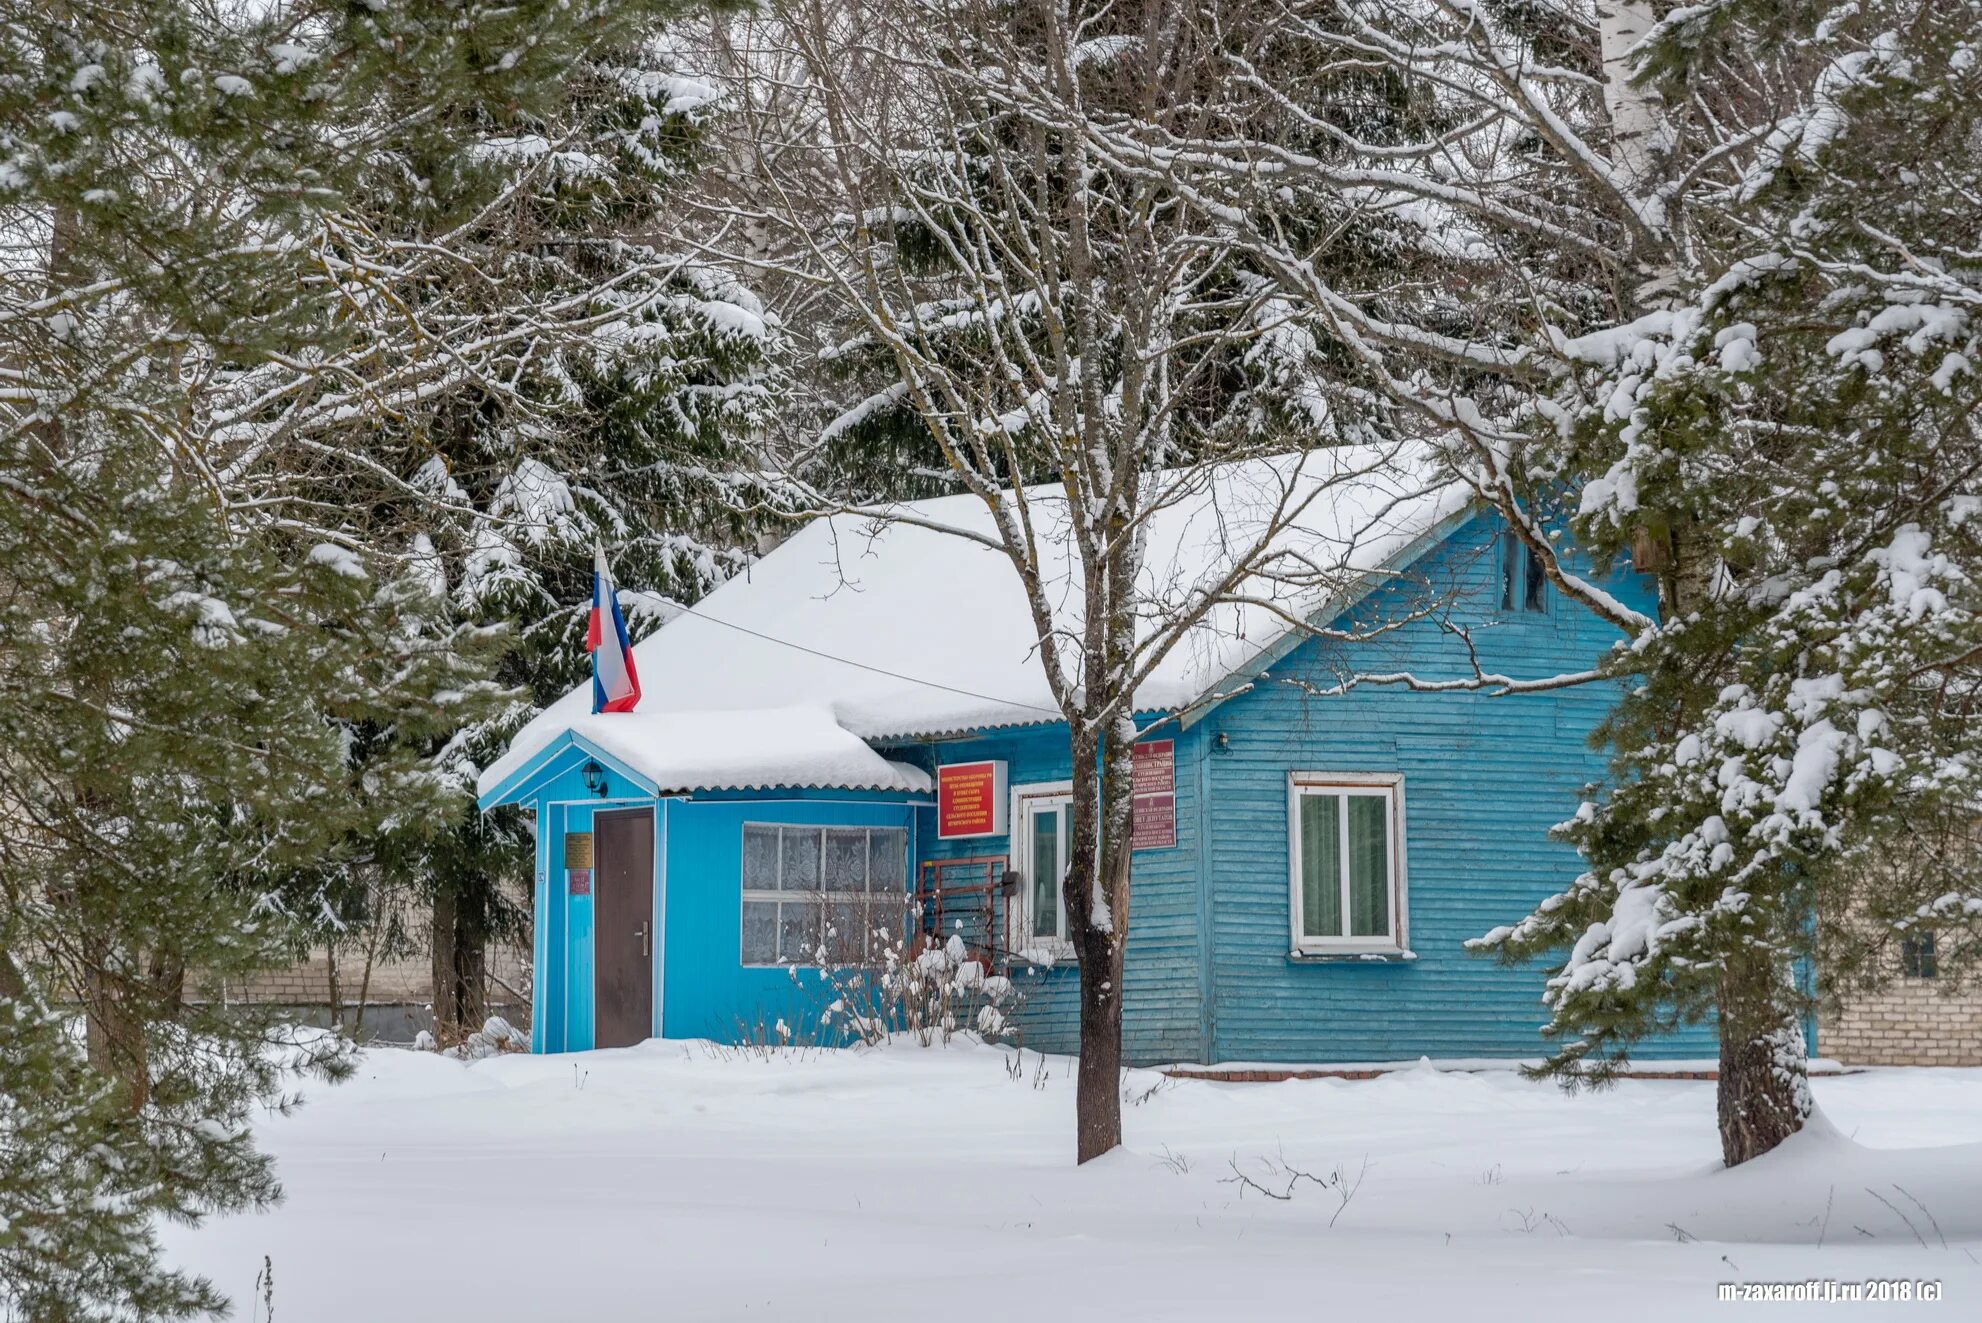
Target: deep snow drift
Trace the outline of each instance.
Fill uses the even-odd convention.
[[[1711,1083],[1636,1080],[1574,1098],[1503,1072],[1456,1074],[1415,1068],[1375,1080],[1229,1084],[1129,1075],[1125,1150],[1083,1170],[1072,1167],[1072,1061],[1026,1054],[1016,1080],[1006,1053],[975,1045],[758,1057],[700,1044],[654,1043],[622,1051],[464,1063],[389,1048],[368,1053],[352,1083],[314,1090],[305,1109],[262,1127],[290,1196],[279,1211],[166,1232],[174,1259],[213,1276],[249,1318],[255,1278],[268,1255],[281,1323],[457,1319],[684,1320],[803,1317],[808,1323],[1097,1307],[1143,1319],[1202,1319],[1264,1308],[1392,1319],[1678,1318],[1747,1307],[1716,1303],[1720,1281],[1911,1279],[1943,1282],[1942,1303],[1852,1307],[1908,1317],[1974,1317],[1982,1283],[1982,1070],[1877,1071],[1814,1082],[1829,1124],[1737,1172],[1718,1171]]]

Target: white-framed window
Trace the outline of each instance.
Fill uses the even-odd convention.
[[[1072,785],[1070,781],[1015,786],[1010,816],[1012,867],[1022,879],[1012,948],[1019,951],[1047,951],[1059,956],[1072,951],[1062,885],[1070,859]]]
[[[1296,772],[1289,777],[1289,820],[1291,935],[1294,954],[1404,954],[1407,928],[1403,778],[1397,774]]]
[[[747,823],[743,826],[740,962],[746,966],[816,965],[822,943],[830,963],[851,961],[869,952],[880,931],[899,932],[907,916],[907,832],[900,828],[795,826],[782,824]]]

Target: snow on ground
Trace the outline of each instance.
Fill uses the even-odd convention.
[[[278,1211],[166,1231],[172,1257],[215,1278],[249,1317],[256,1275],[268,1255],[281,1323],[384,1323],[388,1320],[842,1320],[1106,1309],[1105,1317],[1202,1320],[1260,1308],[1386,1319],[1682,1318],[1746,1308],[1716,1303],[1718,1282],[1908,1279],[1943,1282],[1942,1303],[1853,1307],[1903,1317],[1977,1317],[1982,1273],[1982,1070],[1881,1070],[1815,1081],[1815,1095],[1836,1133],[1809,1133],[1743,1170],[1719,1171],[1710,1082],[1636,1081],[1578,1097],[1501,1072],[1461,1074],[1414,1068],[1378,1079],[1233,1084],[1130,1074],[1124,1150],[1082,1170],[1072,1166],[1072,1062],[1027,1054],[1015,1080],[1004,1052],[976,1045],[763,1058],[697,1043],[654,1042],[622,1051],[462,1062],[393,1049],[369,1052],[353,1080],[262,1126],[289,1194]],[[1293,1169],[1358,1183],[1351,1198],[1303,1179],[1284,1203],[1232,1182],[1234,1165],[1278,1193]]]

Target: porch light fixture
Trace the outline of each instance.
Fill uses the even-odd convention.
[[[586,787],[594,796],[604,797],[608,780],[606,772],[596,761],[588,760],[581,769],[581,776]]]

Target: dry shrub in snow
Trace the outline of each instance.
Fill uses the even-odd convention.
[[[792,982],[812,993],[807,1011],[744,1027],[743,1042],[766,1048],[880,1044],[904,1037],[923,1047],[946,1043],[960,1033],[987,1042],[1023,1042],[1016,1014],[1025,1000],[1009,977],[991,972],[989,957],[969,949],[961,936],[904,935],[911,925],[877,926],[862,934],[838,931],[830,924],[815,951],[813,969],[790,966]]]

